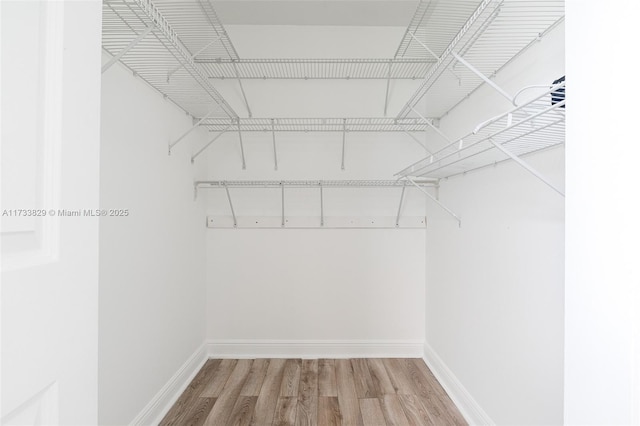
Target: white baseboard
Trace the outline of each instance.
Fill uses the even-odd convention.
[[[431,347],[426,342],[424,345],[424,361],[457,407],[469,425],[496,425],[493,421],[475,400],[444,362]]]
[[[153,425],[158,425],[164,416],[193,379],[198,372],[207,360],[207,354],[204,344],[197,349],[160,390],[129,425],[142,425],[146,426]]]
[[[350,358],[363,357],[376,358],[405,357],[418,358],[422,357],[424,341],[411,340],[405,341],[382,340],[364,341],[294,340],[209,340],[207,344],[207,353],[210,358],[289,358],[293,357],[310,358]]]

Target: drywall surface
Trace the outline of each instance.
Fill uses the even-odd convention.
[[[192,126],[191,119],[139,79],[134,77],[117,63],[104,74],[102,83],[101,208],[127,210],[126,216],[103,217],[100,228],[100,261],[99,412],[100,425],[129,424],[135,417],[199,347],[204,339],[205,312],[204,211],[193,197],[193,181],[199,169],[191,165],[189,160],[194,144],[204,142],[199,129],[173,149],[172,155],[168,156],[167,144]]]
[[[563,416],[564,199],[515,163],[509,162],[441,182],[440,200],[462,218],[462,226],[432,203],[428,203],[426,317],[426,342],[454,375],[467,392],[462,398],[473,400],[495,424],[561,424]],[[562,24],[496,76],[495,81],[511,94],[529,84],[548,84],[564,74],[564,29]],[[441,129],[453,138],[462,136],[483,120],[509,109],[508,103],[488,87],[483,87],[441,121]],[[560,188],[564,187],[564,149],[556,149],[526,158],[530,163]],[[440,143],[434,135],[432,144]]]
[[[288,227],[297,220],[317,229],[278,229],[282,214],[281,193],[278,189],[230,189],[235,212],[239,219],[246,216],[270,219],[277,229],[211,229],[207,230],[208,339],[214,342],[243,342],[248,352],[254,349],[253,345],[283,342],[284,355],[293,346],[312,342],[321,354],[328,342],[344,349],[332,352],[335,356],[348,355],[348,345],[361,344],[379,353],[381,346],[411,343],[420,348],[424,338],[424,229],[320,229],[320,206],[319,189],[286,189],[285,194],[285,219]],[[270,132],[243,133],[247,169],[242,171],[237,134],[225,135],[211,147],[207,161],[210,179],[246,180],[393,179],[393,173],[412,159],[424,154],[423,148],[405,134],[347,134],[345,151],[345,170],[341,171],[342,133],[277,134],[278,171],[274,170],[273,148]],[[402,188],[380,189],[345,189],[325,188],[324,193],[324,212],[327,225],[333,218],[396,217]],[[202,190],[198,195],[207,198],[209,215],[231,217],[225,190]],[[424,216],[424,198],[416,189],[407,189],[402,208],[403,217]]]
[[[208,339],[215,341],[242,340],[257,343],[278,341],[297,342],[389,343],[422,341],[424,310],[424,230],[361,230],[337,229],[317,230],[243,229],[239,230],[210,230],[208,236]]]
[[[625,36],[626,29],[637,25],[640,3],[633,1],[614,1],[603,10],[596,1],[568,1],[567,73],[574,76],[571,85],[575,108],[568,109],[566,266],[565,345],[565,425],[619,425],[640,424],[640,271],[638,267],[638,253],[640,204],[637,195],[637,184],[640,180],[640,170],[637,164],[639,149],[632,136],[637,132],[636,101],[640,95],[640,86],[628,52],[634,40]],[[607,92],[612,71],[616,76],[616,81],[624,82],[624,96],[617,99],[615,108],[597,108],[611,101]],[[610,59],[588,66],[594,54],[598,56],[605,55]]]
[[[296,346],[309,344],[307,356],[317,348],[319,354],[331,345],[335,356],[344,355],[356,344],[374,350],[410,342],[419,348],[424,340],[424,229],[208,229],[207,234],[207,260],[208,303],[207,338],[213,342],[241,342],[246,355],[262,344],[286,354]],[[275,133],[275,152],[271,131],[242,133],[246,167],[243,171],[239,140],[236,132],[225,134],[212,145],[201,161],[207,162],[209,180],[311,180],[394,179],[393,174],[411,161],[424,155],[425,149],[404,133],[372,134],[346,133],[343,171],[343,132],[317,133]],[[272,118],[287,117],[383,117],[385,103],[386,81],[324,80],[244,80],[243,85],[254,117]],[[227,29],[241,57],[374,57],[392,57],[405,28],[384,27],[262,26],[229,25]],[[394,224],[398,211],[401,189],[326,189],[322,192],[325,224],[374,221],[376,226],[384,218]],[[282,198],[279,189],[230,189],[237,221],[252,217],[278,228],[282,219]],[[319,228],[322,219],[319,188],[307,189],[285,189],[285,227],[304,226]],[[207,200],[207,214],[232,220],[225,190],[212,189],[198,193]],[[388,114],[392,117],[420,82],[416,80],[390,83]],[[401,217],[424,217],[424,196],[414,189],[406,189]],[[242,116],[246,113],[236,81],[215,81],[216,86]]]

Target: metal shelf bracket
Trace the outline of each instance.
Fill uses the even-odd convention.
[[[450,209],[447,207],[431,194],[422,187],[417,184],[414,180],[407,176],[405,176],[406,181],[407,180],[422,192],[426,195],[439,206],[455,219],[458,223],[459,227],[461,227],[461,218],[457,215]]]
[[[276,145],[275,126],[275,120],[271,118],[272,143],[273,144],[274,164],[274,170],[277,171],[278,169],[278,164],[277,149]]]
[[[171,151],[174,146],[175,146],[182,140],[198,127],[201,123],[211,116],[216,110],[216,108],[215,108],[211,110],[206,114],[206,115],[199,120],[188,130],[172,143],[169,144],[168,150],[168,154],[171,155]]]
[[[342,153],[341,166],[341,170],[345,171],[345,153],[346,133],[346,118],[344,118],[343,121],[342,143]]]
[[[463,57],[452,51],[451,54],[457,61],[461,63],[501,95],[506,98],[509,102],[515,105],[514,98],[505,91],[492,80],[486,76],[476,68],[464,59]]]
[[[246,164],[244,151],[243,144],[241,129],[240,123],[240,119],[238,117],[237,122],[238,132],[240,148],[242,160],[242,169],[246,171]]]
[[[233,206],[229,190],[229,189],[225,182],[224,186],[228,200],[233,219],[233,222],[234,228],[237,227],[237,220]]]
[[[111,66],[117,62],[131,49],[136,46],[139,42],[156,28],[154,25],[149,26],[133,40],[123,49],[117,54],[110,59],[102,68],[101,73],[104,74]]]
[[[231,126],[231,124],[224,129],[224,130],[219,133],[204,146],[191,157],[191,163],[193,164],[196,158],[203,152],[214,142],[225,133],[227,132],[227,131]]]
[[[563,192],[546,178],[538,171],[516,155],[510,151],[501,144],[495,142],[493,139],[489,138],[489,142],[491,142],[495,147],[513,160],[522,167],[563,197],[565,196]]]
[[[402,187],[400,199],[396,218],[395,226],[399,228],[399,223],[401,215],[402,206],[404,198],[406,186],[406,182],[405,182]]]

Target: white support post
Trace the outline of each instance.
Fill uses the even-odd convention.
[[[190,61],[191,60],[195,59],[197,55],[198,55],[208,48],[212,45],[221,40],[222,36],[220,36],[215,39],[207,44],[189,57]],[[185,63],[181,62],[179,66],[176,67],[169,72],[168,72],[166,80],[168,84],[172,75],[179,70],[184,67]]]
[[[459,55],[455,52],[452,51],[451,53],[454,58],[461,63],[479,77],[486,83],[493,88],[504,97],[511,103],[515,105],[514,98],[501,88],[492,80],[487,77],[472,65]]]
[[[423,121],[426,124],[430,127],[443,138],[449,143],[453,143],[453,141],[448,137],[438,128],[429,120],[419,113],[415,108],[411,107],[411,110],[419,116]]]
[[[345,171],[345,153],[346,133],[346,118],[344,118],[343,121],[343,128],[342,147],[342,155],[341,166],[341,170]]]
[[[274,170],[278,171],[278,165],[277,152],[276,145],[275,128],[274,119],[271,119],[272,137],[273,148],[274,160]]]
[[[233,206],[228,186],[227,186],[225,182],[224,185],[226,192],[228,200],[232,215],[233,219],[234,228],[238,227],[237,226],[237,220]]]
[[[214,142],[221,136],[225,133],[226,133],[228,129],[233,125],[229,124],[226,128],[219,133],[203,147],[191,157],[191,163],[193,164],[196,158],[204,151]]]
[[[323,189],[322,182],[319,183],[320,193],[320,207],[321,219],[320,226],[323,227],[324,225],[324,212],[323,193]]]
[[[563,197],[565,196],[564,193],[548,180],[540,173],[523,160],[500,144],[495,142],[491,139],[488,140],[498,149],[536,177],[544,183]]]
[[[249,119],[250,118],[252,117],[252,113],[250,108],[248,102],[243,86],[235,60],[233,60],[232,63],[241,92],[248,114]]]
[[[406,179],[410,182],[417,188],[426,195],[454,218],[455,218],[459,225],[460,227],[461,225],[461,219],[451,210],[443,204],[435,197],[423,188],[417,184],[410,177],[406,176],[405,179]]]
[[[132,41],[123,49],[117,54],[110,59],[102,68],[101,73],[104,74],[110,67],[121,59],[130,49],[134,47],[146,36],[155,29],[155,26],[149,26]]]
[[[245,156],[244,151],[243,144],[242,135],[241,131],[240,118],[237,119],[238,130],[238,134],[239,138],[240,148],[242,159],[242,169],[245,170],[246,168]]]
[[[387,116],[388,102],[389,97],[390,81],[391,77],[392,61],[390,60],[388,65],[388,69],[386,87],[385,97],[384,110],[384,114],[385,118]]]
[[[176,140],[172,143],[169,144],[168,154],[171,155],[171,149],[176,145],[194,130],[206,119],[214,113],[217,109],[215,108],[210,111],[203,117],[197,122],[188,130],[184,133]]]
[[[395,225],[397,229],[399,226],[399,222],[401,215],[401,211],[404,197],[406,186],[406,181],[403,185],[399,203],[399,205],[397,213]]]

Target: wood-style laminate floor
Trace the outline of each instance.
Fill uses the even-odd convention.
[[[223,425],[316,425],[321,426],[342,425],[347,426],[366,425],[466,425],[464,419],[425,364],[422,359],[210,359],[204,366],[164,418],[160,425]]]

